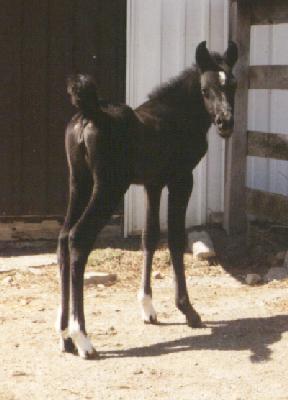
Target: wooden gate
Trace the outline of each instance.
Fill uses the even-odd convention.
[[[0,29],[0,57],[1,61],[0,88],[0,217],[30,215],[43,217],[63,215],[66,204],[66,162],[64,150],[64,134],[65,124],[72,113],[66,93],[65,83],[67,75],[72,72],[86,72],[94,74],[98,83],[100,95],[113,101],[125,101],[126,25],[126,0],[28,0],[3,0],[1,4]]]
[[[288,200],[287,196],[251,189],[246,190],[245,186],[246,168],[246,159],[247,155],[288,161],[288,135],[273,132],[251,131],[247,130],[248,104],[248,89],[271,89],[288,90],[288,65],[264,65],[250,66],[250,54],[251,25],[266,25],[288,23],[288,5],[286,0],[230,0],[230,20],[231,24],[230,35],[238,44],[239,48],[238,73],[238,87],[235,104],[235,124],[234,133],[227,146],[226,178],[225,187],[225,203],[224,224],[227,231],[232,233],[242,231],[246,228],[246,212],[259,218],[287,224],[288,220]]]

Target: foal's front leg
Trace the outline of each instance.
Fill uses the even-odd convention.
[[[171,256],[175,279],[175,302],[177,307],[186,317],[188,325],[192,327],[201,327],[201,319],[197,312],[195,311],[190,302],[186,284],[185,272],[185,268],[183,260],[186,242],[185,231],[185,218],[187,205],[192,191],[193,181],[193,176],[189,173],[186,174],[188,175],[180,177],[176,180],[168,185],[169,192],[168,203],[168,244]]]
[[[146,219],[143,231],[142,238],[144,257],[142,277],[141,286],[138,294],[138,298],[141,305],[142,317],[145,323],[157,323],[157,315],[152,303],[151,274],[153,256],[158,243],[160,234],[159,217],[159,208],[161,192],[162,188],[158,186],[151,186],[145,186],[146,196]]]

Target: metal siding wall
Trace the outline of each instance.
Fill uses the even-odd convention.
[[[127,103],[134,107],[142,103],[151,89],[172,77],[194,62],[194,55],[197,44],[202,40],[206,40],[210,49],[223,51],[227,40],[227,0],[148,0],[144,2],[140,0],[128,0],[127,47]],[[209,150],[207,155],[193,172],[194,178],[194,184],[193,193],[187,211],[187,226],[205,223],[208,213],[212,211],[219,211],[223,209],[224,155],[224,143],[212,128],[209,134]],[[132,186],[125,197],[125,234],[131,234],[141,231],[143,225],[144,211],[143,188]],[[162,231],[167,228],[166,216],[167,212],[167,190],[164,189],[161,202],[160,221]]]
[[[144,2],[140,0],[127,0],[127,65],[126,88],[126,99],[128,104],[134,107],[140,104],[145,100],[147,95],[161,80],[161,1],[147,0]],[[124,213],[125,217],[124,226],[124,234],[131,234],[140,231],[143,225],[144,211],[144,192],[142,187],[132,185],[125,196],[125,200]]]
[[[288,91],[280,90],[249,90],[248,117],[248,129],[253,130],[266,132],[288,134],[288,115],[287,111],[288,97]],[[250,65],[288,65],[288,43],[287,39],[288,31],[288,24],[268,26],[253,26],[251,30],[251,42]],[[288,196],[288,161],[284,161],[257,157],[247,157],[247,186],[252,188]]]

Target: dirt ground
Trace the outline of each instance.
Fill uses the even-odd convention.
[[[141,320],[136,296],[139,283],[142,254],[137,246],[126,246],[114,244],[112,248],[104,247],[94,252],[90,258],[88,270],[112,271],[117,273],[117,282],[110,286],[90,286],[85,288],[85,298],[87,330],[99,354],[99,359],[85,361],[74,355],[59,353],[58,338],[54,330],[54,325],[59,298],[57,266],[18,270],[0,275],[0,400],[97,399],[128,400],[132,399],[199,400],[288,400],[287,370],[288,366],[288,281],[277,281],[256,286],[248,286],[243,282],[247,272],[264,272],[269,266],[268,257],[278,249],[264,240],[262,251],[254,246],[253,252],[240,257],[241,247],[222,247],[222,257],[211,265],[206,262],[195,262],[190,254],[186,254],[187,278],[191,300],[205,323],[206,328],[192,329],[184,325],[184,317],[175,309],[172,273],[169,264],[169,254],[164,245],[157,253],[155,259],[155,268],[161,272],[162,278],[153,280],[153,298],[159,321],[158,325],[145,325]]]

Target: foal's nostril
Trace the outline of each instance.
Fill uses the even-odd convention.
[[[222,127],[223,122],[221,118],[222,117],[216,116],[215,120],[215,124],[219,127]]]
[[[215,119],[215,123],[218,128],[224,130],[232,129],[234,125],[234,121],[233,118],[228,119],[220,118],[222,117],[218,117]]]

